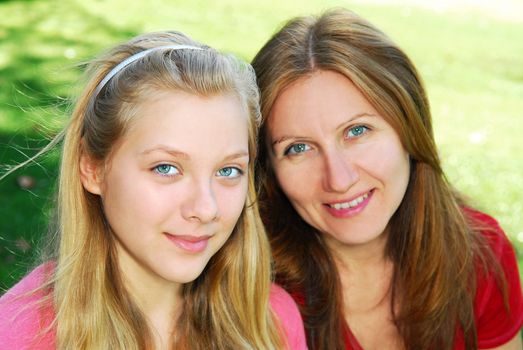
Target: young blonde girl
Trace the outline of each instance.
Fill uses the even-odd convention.
[[[305,348],[302,323],[296,306],[283,290],[271,284],[270,250],[258,213],[253,182],[253,165],[259,116],[258,95],[252,68],[230,55],[222,54],[177,32],[163,32],[142,35],[116,47],[90,65],[86,85],[76,102],[70,121],[56,141],[63,139],[61,165],[58,187],[58,230],[51,239],[57,243],[50,259],[27,276],[0,299],[0,343],[4,349],[41,348],[75,349],[258,349]]]

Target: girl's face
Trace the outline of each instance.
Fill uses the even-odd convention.
[[[390,219],[402,201],[409,179],[409,157],[394,130],[361,93],[350,80],[341,74],[330,71],[318,71],[311,76],[302,78],[283,91],[276,100],[268,120],[268,138],[269,152],[278,183],[302,219],[323,233],[330,247],[367,244],[383,237]]]
[[[138,116],[129,129],[115,147],[106,168],[101,171],[102,175],[90,181],[83,181],[86,188],[91,192],[101,196],[106,217],[116,238],[119,263],[124,275],[147,286],[156,281],[179,284],[190,282],[199,276],[211,257],[223,246],[233,230],[245,204],[248,185],[248,118],[238,99],[231,95],[203,97],[180,92],[163,93],[139,107]]]

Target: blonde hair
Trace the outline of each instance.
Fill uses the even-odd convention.
[[[84,189],[80,180],[80,158],[83,153],[102,163],[108,160],[115,144],[125,133],[136,114],[136,106],[156,92],[179,91],[206,96],[229,94],[237,96],[249,118],[249,149],[250,157],[248,191],[245,206],[230,238],[211,259],[202,274],[195,280],[183,286],[184,308],[176,326],[172,347],[178,349],[275,349],[283,346],[281,329],[268,304],[271,279],[270,250],[257,208],[253,175],[253,165],[256,154],[257,129],[260,116],[258,101],[259,97],[252,68],[231,55],[223,54],[192,40],[179,32],[159,32],[139,36],[124,44],[117,46],[105,55],[89,64],[86,87],[78,98],[70,120],[60,137],[64,136],[58,191],[58,225],[54,257],[55,269],[44,288],[50,290],[48,296],[56,314],[53,324],[59,349],[147,349],[153,347],[152,332],[148,329],[145,317],[125,289],[117,264],[113,235],[105,219],[100,198]],[[100,82],[112,68],[129,57],[149,48],[175,44],[192,45],[202,50],[160,48],[149,53],[123,69],[101,87]]]
[[[304,318],[309,347],[313,349],[345,349],[344,330],[348,327],[342,315],[343,299],[337,270],[332,257],[319,232],[305,222],[293,208],[278,184],[270,163],[267,141],[267,119],[279,94],[292,83],[319,70],[338,72],[351,80],[398,134],[411,159],[411,172],[408,187],[401,205],[390,220],[386,253],[394,263],[391,306],[395,323],[403,339],[406,349],[452,349],[457,325],[463,333],[467,349],[477,348],[476,328],[474,323],[473,300],[476,286],[475,265],[478,261],[496,265],[475,225],[462,209],[463,202],[448,183],[442,170],[433,135],[429,103],[419,74],[406,54],[380,30],[354,13],[344,9],[333,9],[317,17],[302,17],[291,20],[270,39],[258,53],[252,63],[256,72],[261,95],[262,124],[260,134],[259,156],[256,168],[260,181],[260,205],[263,219],[270,237],[274,255],[277,281],[289,291],[303,295],[306,300],[300,308]]]

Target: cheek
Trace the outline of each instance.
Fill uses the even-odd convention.
[[[223,218],[227,223],[229,225],[233,227],[241,214],[245,205],[248,191],[247,186],[247,181],[245,181],[245,185],[231,188],[224,188],[217,194],[221,212],[223,216]]]
[[[169,195],[167,191],[158,191],[150,187],[147,182],[140,178],[131,176],[129,172],[124,176],[113,176],[107,179],[106,191],[103,195],[103,201],[104,211],[108,221],[117,235],[123,232],[132,231],[149,224],[154,220],[158,220],[165,210],[162,204],[167,202]]]
[[[398,143],[393,146],[383,147],[381,153],[382,157],[374,157],[374,162],[376,171],[376,175],[382,182],[395,199],[401,201],[405,193],[408,183],[410,175],[410,163],[408,154]]]
[[[302,164],[276,164],[272,164],[277,184],[281,189],[293,205],[299,204],[304,200],[307,195],[306,189],[312,189],[312,173],[305,171],[304,173],[310,176],[300,176],[300,174],[304,172]]]
[[[399,143],[395,147],[391,147],[389,153],[386,155],[390,158],[389,166],[390,177],[395,181],[400,185],[404,183],[405,187],[408,182],[410,174],[410,165],[409,156],[407,152],[403,148]]]

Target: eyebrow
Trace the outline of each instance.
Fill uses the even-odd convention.
[[[170,154],[171,155],[178,158],[188,159],[190,158],[188,154],[174,149],[166,146],[160,145],[161,146],[156,146],[145,150],[141,152],[140,151],[140,155],[145,156],[151,153],[159,151]]]
[[[229,161],[235,159],[246,157],[249,158],[249,154],[248,151],[241,151],[230,155],[225,158],[224,157],[224,161]]]
[[[161,146],[156,146],[145,150],[141,152],[140,151],[140,155],[145,156],[151,153],[159,151],[162,152],[167,153],[175,157],[185,159],[190,159],[189,154],[166,146],[160,145]],[[249,157],[249,151],[240,151],[227,156],[222,161],[228,161],[244,157]]]
[[[378,115],[370,113],[364,112],[360,113],[358,113],[352,116],[347,120],[340,124],[336,129],[338,129],[342,126],[344,127],[347,123],[355,119],[363,117],[377,117]],[[299,138],[303,138],[305,137],[297,136],[287,136],[287,135],[279,138],[275,140],[271,143],[272,148],[273,147],[277,144],[284,142],[291,139]]]
[[[284,136],[275,140],[271,143],[271,146],[275,146],[277,144],[287,141],[287,140],[296,138],[300,138],[301,137],[291,136]]]

